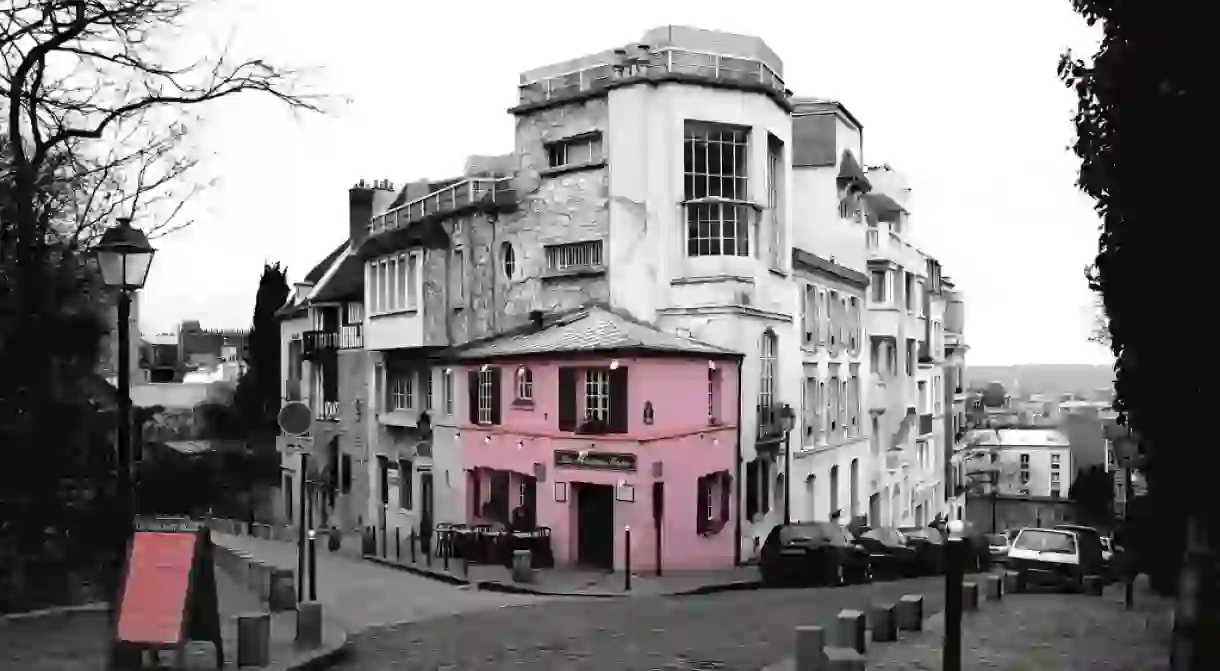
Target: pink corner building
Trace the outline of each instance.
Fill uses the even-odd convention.
[[[632,570],[652,570],[659,559],[665,570],[732,568],[735,560],[739,369],[740,355],[703,342],[668,333],[611,308],[596,305],[558,314],[533,314],[531,323],[515,331],[469,344],[453,353],[466,407],[460,418],[459,449],[466,476],[467,524],[533,530],[535,555],[548,554],[546,564],[622,570],[628,550]]]

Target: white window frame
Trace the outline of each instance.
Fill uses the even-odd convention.
[[[442,394],[443,410],[446,415],[450,416],[454,414],[454,374],[452,369],[447,368],[442,371]]]
[[[720,256],[750,257],[752,230],[758,224],[749,200],[750,129],[735,125],[687,121],[684,130],[683,150],[685,253],[687,257]],[[714,151],[719,158],[727,152],[731,157],[728,168],[718,157],[719,169],[713,173],[710,158]],[[703,171],[699,172],[696,158],[702,151]],[[723,198],[726,202],[707,202],[707,198]]]
[[[406,293],[407,291],[406,301],[407,299],[406,308],[409,311],[414,311],[418,309],[418,283],[420,260],[420,254],[414,252],[409,255],[407,262]]]
[[[459,248],[452,250],[451,257],[451,261],[453,268],[453,272],[457,275],[454,279],[456,284],[455,289],[455,299],[464,303],[466,294],[465,277],[465,263],[464,250]]]
[[[548,167],[552,169],[558,169],[595,164],[604,160],[604,147],[601,132],[597,131],[567,138],[546,144]]]
[[[424,395],[424,405],[423,410],[431,412],[433,409],[433,370],[430,368],[421,371],[422,384]]]
[[[589,421],[610,422],[610,370],[605,368],[593,368],[584,370],[584,390],[582,395],[584,403],[584,420]]]
[[[533,401],[533,374],[531,368],[524,366],[518,369],[517,374],[517,385],[516,395],[518,400],[525,401]]]
[[[760,342],[759,359],[759,386],[757,400],[760,415],[758,419],[760,428],[772,418],[765,416],[773,410],[777,396],[778,344],[778,336],[772,331],[764,331]]]
[[[387,410],[391,412],[396,411],[409,411],[413,409],[414,403],[413,395],[414,389],[414,371],[394,371],[387,368],[388,382],[386,386],[387,392]]]
[[[884,305],[888,303],[887,299],[889,287],[889,271],[882,269],[874,269],[869,271],[870,282],[870,286],[868,298],[874,305]],[[880,274],[880,281],[875,283],[872,281]]]
[[[772,268],[780,270],[785,269],[784,238],[784,232],[783,221],[781,217],[782,197],[782,185],[781,180],[783,173],[782,144],[778,153],[774,144],[779,141],[774,138],[768,136],[767,159],[767,203],[771,233],[769,260]]]
[[[477,411],[477,422],[481,425],[491,425],[493,418],[493,403],[492,390],[494,383],[494,376],[498,373],[498,369],[490,367],[484,370],[480,370],[477,377],[477,400],[478,404]]]

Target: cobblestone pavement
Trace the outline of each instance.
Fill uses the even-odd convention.
[[[985,603],[979,612],[967,615],[963,624],[963,670],[969,671],[1158,671],[1168,669],[1171,603],[1147,594],[1141,595],[1134,610],[1124,610],[1121,588],[1113,587],[1101,598],[1073,595],[1032,594],[1008,596],[1001,604]],[[940,671],[943,622],[918,637],[895,644],[878,644],[869,651],[868,668],[872,671]]]
[[[708,671],[712,670],[755,671],[792,654],[794,627],[799,624],[827,624],[841,608],[864,607],[873,602],[891,602],[908,593],[924,593],[929,613],[940,608],[944,579],[927,579],[827,589],[762,590],[689,597],[655,597],[635,599],[564,599],[443,618],[366,632],[356,638],[354,653],[338,668],[352,670],[472,671],[526,668],[536,671]]]
[[[549,597],[482,592],[471,588],[460,588],[395,569],[382,566],[343,554],[332,554],[320,548],[317,555],[318,599],[330,613],[353,631],[360,631],[368,627],[401,623],[477,610],[534,603]],[[215,542],[230,547],[249,551],[257,558],[268,564],[297,571],[297,553],[295,544],[213,532]]]

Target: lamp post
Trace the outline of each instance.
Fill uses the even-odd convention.
[[[123,526],[119,536],[122,551],[131,528],[131,519],[135,512],[132,472],[130,369],[130,318],[132,293],[144,287],[155,251],[142,231],[132,227],[130,217],[119,217],[116,226],[106,230],[95,249],[97,265],[103,284],[117,290],[118,363],[117,377],[118,399],[118,419],[116,435],[116,484],[120,519]]]
[[[795,422],[794,412],[790,405],[785,402],[780,411],[780,424],[784,434],[784,451],[785,457],[784,478],[785,482],[784,503],[784,525],[791,524],[791,510],[790,495],[792,490],[791,477],[791,461],[790,434]]]

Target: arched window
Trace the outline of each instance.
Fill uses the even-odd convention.
[[[516,267],[515,258],[515,251],[511,243],[505,241],[501,246],[501,257],[505,278],[512,279],[514,275]]]

